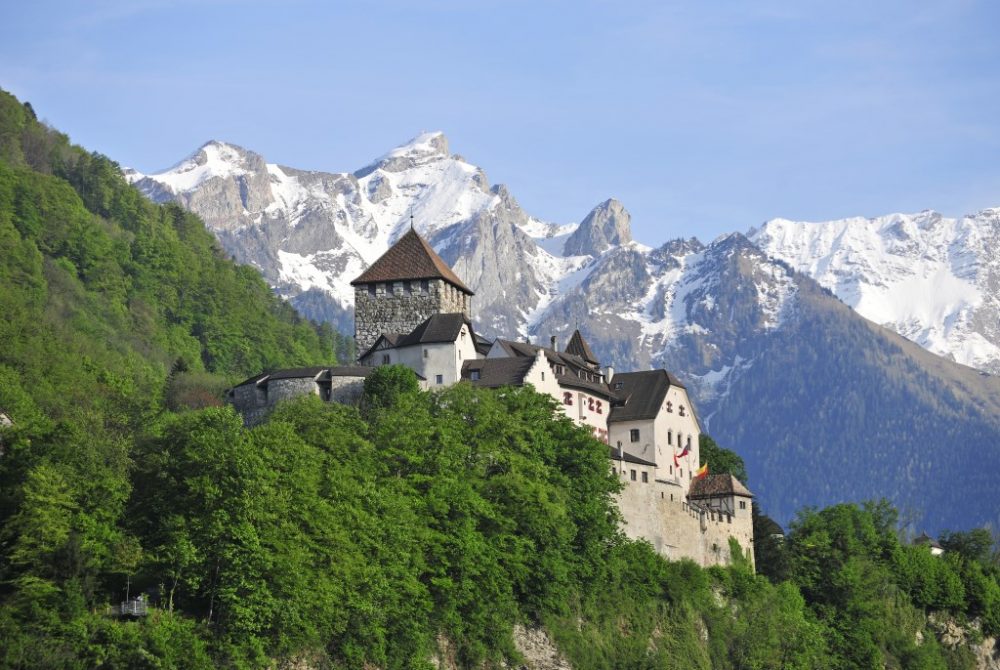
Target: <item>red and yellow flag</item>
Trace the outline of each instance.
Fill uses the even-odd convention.
[[[709,463],[705,463],[705,464],[701,466],[697,472],[695,477],[696,479],[704,477],[709,473],[708,464]]]

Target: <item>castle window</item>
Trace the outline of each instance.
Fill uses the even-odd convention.
[[[423,351],[423,358],[427,359],[429,356],[429,350],[426,348],[424,348]]]
[[[474,370],[470,372],[470,377],[472,381],[476,381],[480,380],[480,371],[478,370]]]
[[[443,384],[443,375],[439,374],[435,376],[435,382],[438,386]]]
[[[681,416],[685,416],[685,407],[682,405],[680,405],[679,408],[679,415]]]
[[[674,494],[671,494],[670,499],[672,503],[674,500]]]
[[[543,370],[541,373],[541,381],[545,381],[545,373]]]
[[[420,285],[420,287],[421,293],[426,294],[429,292],[429,285],[427,280],[421,280]]]
[[[631,469],[630,472],[630,480],[635,482],[637,478],[637,474],[635,469]]]
[[[373,283],[367,285],[368,292],[371,297],[372,295],[372,297],[376,295],[376,285]]]
[[[641,479],[643,483],[648,483],[648,472],[643,471],[641,474]]]
[[[458,351],[458,358],[459,360],[463,360],[463,353],[460,348]]]
[[[673,443],[673,435],[672,431],[668,431],[668,445],[672,445]]]
[[[573,401],[572,394],[571,392],[564,392],[564,396],[563,401],[565,405],[571,406],[573,405]]]
[[[683,476],[683,468],[678,468],[678,472],[680,477],[682,478]]]
[[[687,437],[687,443],[686,445],[689,449],[691,446],[691,437],[689,434]]]
[[[669,474],[671,475],[675,474],[673,472],[673,467],[675,467],[671,465],[670,467],[669,465]]]
[[[740,501],[739,503],[740,509],[746,509],[746,502],[744,501]]]
[[[673,411],[672,404],[673,403],[668,401],[666,404],[666,409],[668,413],[672,413]]]
[[[382,357],[382,364],[389,364],[390,362],[390,355],[385,353]]]
[[[396,281],[392,283],[392,290],[394,295],[402,294],[403,290],[403,281]]]
[[[632,443],[636,443],[640,441],[640,429],[630,429],[630,440]]]

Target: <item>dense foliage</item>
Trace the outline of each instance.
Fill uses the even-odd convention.
[[[898,540],[894,511],[882,504],[805,511],[783,541],[757,546],[758,575],[746,559],[725,570],[662,560],[648,544],[629,541],[621,534],[605,446],[556,412],[550,399],[527,388],[489,391],[461,384],[439,393],[420,392],[411,371],[391,366],[376,370],[357,409],[306,398],[279,406],[264,424],[248,430],[219,394],[232,381],[269,367],[329,362],[345,340],[300,320],[254,273],[223,258],[199,220],[175,207],[151,205],[127,186],[113,162],[70,145],[65,137],[38,123],[31,108],[0,92],[0,412],[14,424],[0,429],[0,668],[178,668],[267,667],[291,659],[316,667],[428,668],[435,656],[465,667],[488,667],[519,657],[512,640],[518,625],[544,626],[575,668],[968,668],[968,651],[939,645],[926,612],[964,624],[976,619],[985,634],[1000,632],[1000,590],[993,538],[983,530],[946,534],[944,558]],[[702,450],[713,471],[743,472],[740,458],[707,439]],[[139,593],[153,603],[147,617],[119,616],[112,607]]]

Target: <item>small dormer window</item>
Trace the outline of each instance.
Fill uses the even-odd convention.
[[[478,370],[472,370],[470,374],[470,378],[472,381],[476,381],[480,380],[480,371]]]
[[[623,382],[614,382],[614,389],[617,390],[622,390],[624,386]]]

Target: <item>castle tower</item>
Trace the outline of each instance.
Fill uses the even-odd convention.
[[[364,272],[351,283],[355,291],[355,338],[358,354],[366,352],[383,333],[407,334],[432,315],[443,313],[461,313],[471,320],[471,299],[474,294],[458,277],[425,240],[411,228]]]

